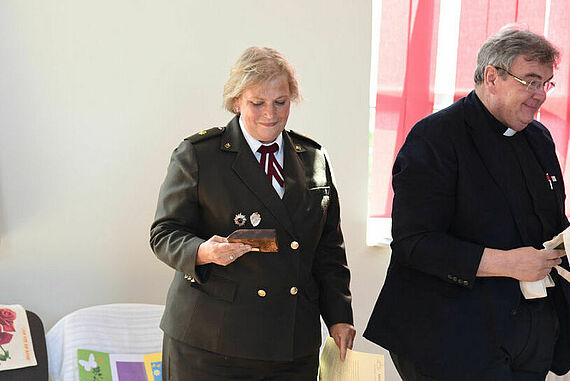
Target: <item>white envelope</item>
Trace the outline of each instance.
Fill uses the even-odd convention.
[[[547,295],[546,287],[554,287],[554,283],[549,274],[544,279],[532,282],[520,281],[520,288],[525,299],[532,299],[546,297]],[[553,249],[564,243],[564,247],[570,248],[570,227],[569,227],[549,241],[543,242],[543,247],[548,250]],[[570,272],[559,266],[555,266],[555,268],[559,274],[565,279],[570,282]]]

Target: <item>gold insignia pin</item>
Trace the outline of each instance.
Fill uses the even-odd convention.
[[[205,130],[203,130],[199,132],[199,135],[203,135],[207,134],[207,131]]]
[[[298,145],[295,146],[296,151],[301,151],[302,149],[302,147]]]
[[[232,146],[231,145],[228,141],[228,143],[225,143],[224,147],[227,149],[228,149]]]
[[[250,221],[253,227],[257,227],[261,221],[261,216],[258,212],[254,212],[250,217]]]
[[[247,220],[245,215],[241,213],[237,213],[234,218],[234,222],[237,226],[242,227],[244,226]]]

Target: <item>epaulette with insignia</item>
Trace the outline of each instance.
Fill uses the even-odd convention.
[[[311,138],[303,134],[296,132],[292,130],[288,130],[289,135],[290,134],[292,138],[296,138],[309,143],[316,148],[319,149],[321,148],[321,145],[315,141]]]
[[[205,130],[203,130],[191,136],[186,138],[185,140],[189,140],[192,143],[196,143],[207,139],[213,137],[221,135],[224,131],[226,127],[215,127]]]

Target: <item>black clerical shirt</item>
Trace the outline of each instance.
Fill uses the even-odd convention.
[[[551,239],[558,233],[557,228],[561,223],[555,194],[547,178],[547,173],[538,160],[527,139],[525,129],[510,136],[503,135],[508,128],[500,122],[486,109],[478,98],[474,97],[485,111],[490,125],[500,134],[505,155],[509,159],[501,164],[508,168],[511,176],[512,187],[519,189],[525,189],[527,192],[516,192],[518,199],[514,202],[523,214],[524,222],[518,226],[523,226],[525,231],[521,232],[524,244],[539,249],[543,249],[542,243]]]

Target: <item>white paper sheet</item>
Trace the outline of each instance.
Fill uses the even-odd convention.
[[[319,381],[354,381],[358,380],[377,381],[385,381],[384,360],[384,355],[359,352],[348,349],[344,362],[340,360],[340,352],[333,339],[329,336],[326,340],[325,346],[321,355],[319,367]]]
[[[554,287],[555,285],[549,274],[544,279],[534,282],[520,281],[520,288],[525,299],[529,299],[542,298],[547,296],[547,287]],[[553,249],[564,243],[564,247],[570,248],[570,227],[569,227],[549,241],[543,243],[543,247],[548,250]],[[559,274],[565,279],[570,282],[570,272],[559,266],[555,266],[555,268]]]

